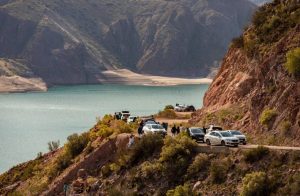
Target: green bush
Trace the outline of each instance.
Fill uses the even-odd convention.
[[[128,164],[126,165],[132,165],[137,163],[142,160],[149,158],[151,156],[156,152],[160,152],[161,149],[163,145],[163,138],[161,135],[157,134],[148,134],[144,136],[138,141],[134,144],[132,149],[128,152]]]
[[[224,161],[216,160],[212,162],[209,169],[210,173],[210,176],[213,183],[219,184],[223,183],[226,179],[227,177],[227,173],[228,167]]]
[[[244,46],[244,39],[242,34],[241,36],[233,39],[232,42],[232,46],[236,48],[243,48]]]
[[[290,121],[283,121],[282,123],[281,121],[280,128],[281,132],[283,136],[287,136],[292,126],[292,125]]]
[[[269,125],[269,124],[277,115],[277,113],[275,109],[270,109],[268,108],[264,110],[260,116],[259,122],[263,125]]]
[[[285,65],[284,65],[287,70],[290,74],[299,75],[300,73],[300,47],[294,49],[289,51],[286,55],[286,61]]]
[[[161,111],[157,114],[157,117],[162,118],[168,118],[173,119],[177,117],[176,112],[174,110],[170,109],[165,109],[167,110]]]
[[[72,157],[70,153],[66,152],[64,152],[64,153],[57,157],[56,161],[55,159],[55,164],[50,176],[56,176],[62,171],[68,167],[72,162]]]
[[[162,169],[162,164],[158,162],[150,163],[149,161],[145,161],[142,165],[141,163],[141,176],[145,178],[151,178],[156,175],[160,173],[161,173]]]
[[[265,156],[269,154],[269,152],[270,152],[268,148],[263,146],[258,146],[257,148],[249,150],[244,152],[243,157],[244,155],[244,160],[247,162],[252,163],[257,161],[261,159]]]
[[[176,189],[170,190],[166,193],[166,196],[192,196],[193,194],[189,184],[183,184],[185,185],[180,185],[175,188]]]
[[[107,164],[107,165],[102,166],[101,171],[101,175],[104,177],[108,177],[112,172],[110,165]]]
[[[242,181],[242,189],[241,196],[264,196],[269,195],[268,186],[268,180],[267,176],[265,172],[252,172],[254,173],[246,174]]]
[[[173,110],[174,108],[174,106],[170,105],[166,105],[164,109],[165,110]]]
[[[192,164],[188,167],[187,172],[187,176],[191,177],[207,168],[209,164],[209,159],[207,155],[203,153],[202,153],[198,155],[197,155],[194,160]]]
[[[58,149],[60,145],[60,141],[58,140],[59,141],[54,141],[48,142],[48,148],[50,152],[54,151]]]
[[[160,154],[160,156],[159,161],[162,163],[163,167],[163,174],[167,176],[171,179],[174,179],[175,177],[179,177],[186,173],[187,168],[189,165],[193,156],[195,153],[195,148],[197,145],[196,143],[183,133],[180,134],[174,138],[167,136],[164,141],[164,145]]]
[[[86,147],[89,142],[89,135],[88,133],[84,133],[80,135],[76,134],[74,134],[70,135],[67,139],[68,141],[65,146],[66,153],[71,155],[72,159],[73,158],[81,153],[85,147]]]

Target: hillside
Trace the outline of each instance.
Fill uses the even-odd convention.
[[[299,187],[300,179],[299,173],[300,163],[300,156],[299,151],[272,151],[265,147],[260,147],[249,150],[242,150],[237,148],[221,150],[210,148],[201,148],[187,136],[183,132],[175,137],[168,136],[164,138],[158,134],[148,134],[141,138],[135,138],[135,143],[129,148],[127,147],[129,134],[136,131],[137,123],[128,125],[122,121],[116,120],[111,116],[106,116],[89,131],[80,135],[75,134],[68,137],[68,142],[61,148],[53,150],[45,155],[41,154],[34,160],[18,165],[0,176],[0,194],[9,195],[42,195],[46,196],[63,195],[64,185],[68,184],[68,194],[73,195],[160,195],[172,196],[177,195],[183,196],[204,195],[262,195],[266,196],[273,195],[299,195],[300,191]]]
[[[152,0],[141,0],[137,1],[127,0],[122,1],[92,0],[87,1],[79,0],[75,1],[71,0],[28,0],[24,1],[16,0],[0,1],[0,58],[22,64],[30,74],[24,77],[29,78],[41,78],[47,85],[62,84],[97,83],[106,79],[103,70],[112,70],[120,68],[124,68],[141,73],[169,76],[205,77],[210,71],[210,66],[221,60],[232,38],[237,36],[248,22],[256,6],[246,0],[189,0],[168,1]],[[21,74],[17,71],[12,73],[16,75]],[[6,76],[2,71],[0,76]]]
[[[253,18],[251,26],[245,31],[241,37],[235,39],[223,61],[221,68],[205,95],[204,100],[204,107],[193,115],[192,123],[207,124],[211,123],[220,124],[227,128],[234,129],[240,129],[246,131],[252,135],[254,141],[259,141],[265,143],[299,145],[300,121],[300,80],[299,76],[300,64],[300,6],[299,1],[276,1],[260,8]]]

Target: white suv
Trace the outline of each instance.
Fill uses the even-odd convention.
[[[231,146],[238,146],[239,142],[239,139],[231,134],[230,132],[226,131],[212,131],[205,135],[204,140],[205,141],[207,145],[214,145]]]

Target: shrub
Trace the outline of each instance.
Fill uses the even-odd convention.
[[[194,160],[192,164],[188,167],[187,171],[187,175],[190,176],[192,176],[203,170],[208,167],[209,161],[209,159],[207,155],[202,153],[198,155],[197,155]]]
[[[222,183],[226,180],[227,176],[227,171],[228,169],[225,163],[225,162],[217,160],[216,160],[212,162],[209,169],[210,173],[210,176],[213,183],[217,183],[218,184]]]
[[[241,36],[233,39],[232,42],[232,46],[238,48],[243,48],[244,46],[244,39],[242,34]]]
[[[70,135],[67,139],[68,141],[65,146],[66,153],[71,155],[72,159],[73,158],[82,152],[85,147],[86,147],[89,142],[89,135],[88,133],[84,133],[80,135],[76,134],[74,134]]]
[[[54,141],[48,142],[48,148],[50,152],[54,151],[58,149],[60,145],[60,141],[58,140],[59,141]]]
[[[145,178],[150,178],[159,173],[161,173],[162,169],[162,164],[158,162],[150,163],[149,161],[145,161],[141,166],[141,176]]]
[[[262,125],[269,125],[269,124],[271,121],[272,120],[277,116],[277,113],[275,109],[268,109],[268,108],[264,110],[261,115],[259,121]]]
[[[164,145],[161,152],[159,160],[163,165],[163,173],[171,178],[180,176],[184,174],[195,152],[195,148],[197,144],[183,133],[180,134],[174,138],[168,137],[164,140]]]
[[[170,190],[165,194],[168,196],[192,196],[193,194],[191,189],[189,185],[190,184],[183,184],[185,185],[180,185],[175,188],[176,189]]]
[[[129,154],[128,163],[129,161],[128,165],[132,165],[144,159],[146,159],[153,155],[155,152],[159,152],[161,149],[163,145],[163,138],[161,135],[157,134],[148,134],[144,136],[138,141],[134,144],[132,149],[128,152]]]
[[[164,118],[168,118],[173,119],[177,117],[177,116],[174,110],[169,109],[165,109],[167,110],[161,111],[159,112],[157,116],[157,117]]]
[[[72,157],[70,153],[66,152],[64,152],[64,153],[57,157],[53,170],[50,172],[53,174],[49,176],[57,176],[59,173],[60,172],[67,168],[72,162]]]
[[[243,178],[242,183],[242,189],[241,196],[264,196],[269,195],[268,186],[268,180],[267,176],[265,172],[255,172],[248,174]]]
[[[299,75],[300,73],[300,47],[294,49],[289,51],[286,55],[286,60],[285,67],[289,73],[290,74]]]
[[[43,153],[42,152],[38,152],[37,155],[37,159],[39,159],[43,157]]]
[[[108,177],[112,172],[112,171],[109,165],[108,164],[103,166],[102,165],[101,171],[101,175],[104,177]]]
[[[283,136],[289,135],[288,134],[292,126],[291,122],[289,121],[283,121],[282,123],[281,121],[280,128],[281,131]]]
[[[269,152],[270,152],[268,148],[263,146],[258,146],[257,148],[249,150],[245,152],[244,152],[243,156],[244,154],[244,160],[247,162],[252,163],[257,161],[261,159],[265,156],[269,154]]]
[[[165,110],[173,110],[174,108],[174,106],[170,105],[166,105],[164,109]]]

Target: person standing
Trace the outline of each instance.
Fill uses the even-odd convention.
[[[181,129],[180,129],[179,125],[176,129],[176,133],[177,135],[180,134]]]
[[[171,129],[172,136],[176,136],[175,135],[177,131],[175,124],[174,124],[172,128]]]
[[[138,128],[138,134],[141,139],[143,132],[143,126],[140,125]]]

